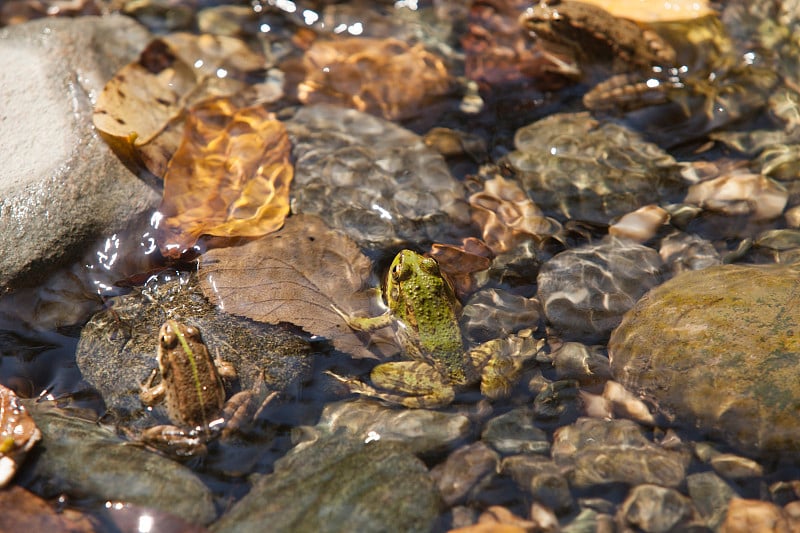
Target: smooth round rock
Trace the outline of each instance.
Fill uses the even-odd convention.
[[[375,441],[365,443],[340,434],[320,439],[307,446],[302,444],[276,463],[274,473],[260,478],[249,493],[232,507],[211,529],[215,532],[243,531],[394,532],[430,531],[440,510],[441,500],[426,466],[399,443]]]
[[[99,237],[122,229],[157,205],[160,196],[126,168],[98,135],[92,123],[93,101],[116,70],[135,58],[150,38],[145,29],[126,16],[48,18],[4,28],[0,31],[0,100],[3,108],[0,128],[0,285],[32,286],[58,266],[77,258],[87,245]]]
[[[514,138],[516,150],[504,157],[502,162],[512,170],[531,198],[546,214],[559,220],[572,219],[597,224],[607,224],[614,218],[633,211],[645,205],[675,202],[685,191],[679,168],[674,158],[653,143],[648,142],[639,134],[618,124],[598,122],[586,112],[554,114],[519,129]]]
[[[562,252],[554,256],[543,265],[538,276],[538,297],[548,321],[567,339],[592,343],[605,340],[610,332],[618,325],[622,317],[646,291],[661,282],[663,263],[657,252],[652,249],[631,241],[612,238],[602,242]]]
[[[164,405],[145,409],[139,397],[139,387],[157,366],[158,332],[162,323],[169,317],[198,327],[212,355],[233,364],[237,371],[239,388],[250,390],[263,400],[269,391],[294,392],[299,384],[310,376],[313,351],[308,338],[280,325],[265,324],[222,312],[205,299],[194,275],[172,276],[164,272],[156,283],[154,279],[141,290],[111,299],[111,306],[95,314],[83,328],[76,350],[76,363],[84,379],[101,393],[107,408],[124,425],[138,428],[153,425],[154,419],[166,420]]]
[[[653,399],[665,415],[681,423],[688,423],[750,454],[782,453],[795,456],[800,449],[800,334],[798,323],[800,309],[800,264],[762,266],[728,265],[683,273],[649,292],[626,315],[609,340],[609,352],[613,376],[628,389]]]

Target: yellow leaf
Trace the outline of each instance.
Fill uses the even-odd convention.
[[[227,99],[215,99],[203,103],[190,112],[181,144],[169,164],[164,179],[164,196],[159,210],[163,217],[159,227],[158,241],[163,254],[175,258],[194,245],[200,236],[207,235],[222,237],[257,237],[279,230],[289,212],[289,189],[293,176],[293,168],[290,161],[290,145],[285,126],[260,106],[238,109]]]

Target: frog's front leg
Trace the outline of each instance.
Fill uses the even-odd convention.
[[[170,425],[159,425],[147,429],[141,434],[140,441],[147,446],[153,449],[163,452],[172,457],[192,457],[205,455],[207,451],[205,440],[202,435],[191,431],[186,431],[176,426]]]
[[[152,383],[157,373],[159,372],[158,369],[153,369],[148,379],[139,386],[140,390],[139,396],[142,403],[146,406],[152,406],[160,402],[164,398],[166,391],[163,380],[157,385],[153,387]]]
[[[350,328],[358,331],[371,332],[394,324],[396,320],[390,311],[388,311],[376,317],[358,317],[346,313],[334,305],[331,305],[332,309],[341,316]]]
[[[367,396],[381,399],[388,402],[410,408],[432,408],[444,406],[450,404],[455,396],[455,389],[430,365],[420,361],[399,361],[380,364],[371,371],[370,378],[375,387],[358,380],[332,375],[347,385],[351,392]]]

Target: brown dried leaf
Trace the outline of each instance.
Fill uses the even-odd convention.
[[[164,217],[159,227],[158,242],[164,256],[176,257],[192,246],[201,235],[224,237],[258,237],[279,230],[289,212],[289,189],[293,176],[293,168],[289,159],[291,149],[285,126],[260,106],[237,109],[226,99],[208,100],[194,109],[187,119],[183,141],[169,164],[164,180],[164,196],[159,210]]]
[[[72,509],[58,509],[35,494],[15,485],[0,492],[0,531],[8,532],[19,531],[39,531],[80,533],[85,532],[93,532],[103,530],[90,517]]]
[[[369,294],[364,289],[371,270],[371,263],[349,237],[331,229],[319,218],[309,215],[297,215],[289,218],[281,231],[237,247],[221,248],[208,251],[202,257],[199,271],[203,290],[208,298],[227,312],[268,323],[286,322],[298,325],[310,333],[330,339],[336,348],[357,358],[375,357],[332,308],[333,304],[349,314],[369,315]]]
[[[410,46],[396,39],[349,38],[335,41],[315,41],[303,57],[305,80],[298,86],[298,98],[305,103],[338,103],[393,120],[408,118],[420,114],[425,106],[429,105],[450,91],[453,85],[445,65],[439,57],[428,51],[420,44]]]
[[[437,260],[441,269],[452,282],[457,295],[462,300],[477,288],[472,274],[489,268],[493,254],[487,245],[479,240],[471,237],[463,240],[462,246],[437,243],[433,244],[429,255]]]
[[[516,182],[504,178],[499,175],[484,182],[484,190],[470,196],[469,203],[473,207],[472,219],[483,230],[483,239],[495,254],[500,254],[513,249],[521,239],[552,235],[558,232],[561,228],[557,221],[545,216]]]
[[[144,167],[156,176],[163,176],[167,163],[179,142],[184,109],[207,98],[232,95],[249,86],[245,79],[265,68],[265,58],[253,52],[240,40],[221,36],[174,33],[152,41],[136,61],[122,68],[106,85],[98,97],[93,118],[94,125],[123,161],[137,167]]]

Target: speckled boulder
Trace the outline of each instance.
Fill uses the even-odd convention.
[[[800,330],[797,323],[800,312],[800,264],[764,266],[727,265],[683,273],[651,291],[634,306],[611,336],[609,350],[613,375],[627,388],[655,400],[665,415],[686,422],[751,454],[782,453],[797,460],[800,447]]]

